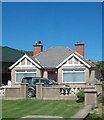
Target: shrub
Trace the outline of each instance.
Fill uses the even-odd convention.
[[[77,102],[84,102],[84,99],[85,95],[84,90],[81,90],[76,94],[78,99]]]

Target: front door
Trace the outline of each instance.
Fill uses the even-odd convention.
[[[57,76],[56,71],[48,71],[48,78],[54,80],[58,79],[57,78]]]

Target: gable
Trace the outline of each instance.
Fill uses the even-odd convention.
[[[17,66],[34,66],[33,62],[32,62],[26,58],[23,59],[19,62]]]
[[[63,66],[83,66],[83,63],[75,57],[73,56],[68,60],[67,60]]]
[[[31,58],[26,55],[25,55],[22,57],[17,61],[10,67],[8,68],[11,69],[15,67],[15,66],[18,67],[32,67],[37,66],[35,67],[41,68],[41,66],[37,63],[31,59]]]
[[[87,66],[89,69],[91,66],[91,65],[87,63],[82,59],[73,53],[74,54],[72,54],[68,57],[55,68],[58,68],[63,65],[64,66]]]

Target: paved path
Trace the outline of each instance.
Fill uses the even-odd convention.
[[[62,117],[56,116],[40,116],[32,115],[34,116],[30,115],[30,116],[23,117],[20,119],[17,120],[66,120]]]
[[[76,120],[74,119],[78,120],[76,119],[81,120],[85,120],[85,119],[88,115],[91,109],[92,109],[92,105],[87,105],[89,106],[86,106],[81,110],[69,119],[72,120]]]

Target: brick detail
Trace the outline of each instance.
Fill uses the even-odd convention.
[[[37,41],[35,45],[34,46],[33,44],[34,48],[33,56],[35,56],[39,54],[43,51],[43,44],[42,46],[41,41]]]
[[[76,52],[83,56],[84,58],[84,44],[81,42],[79,42],[75,44],[76,50]]]
[[[34,45],[34,49],[33,56],[35,56],[41,53],[43,49],[43,46],[41,45]]]

